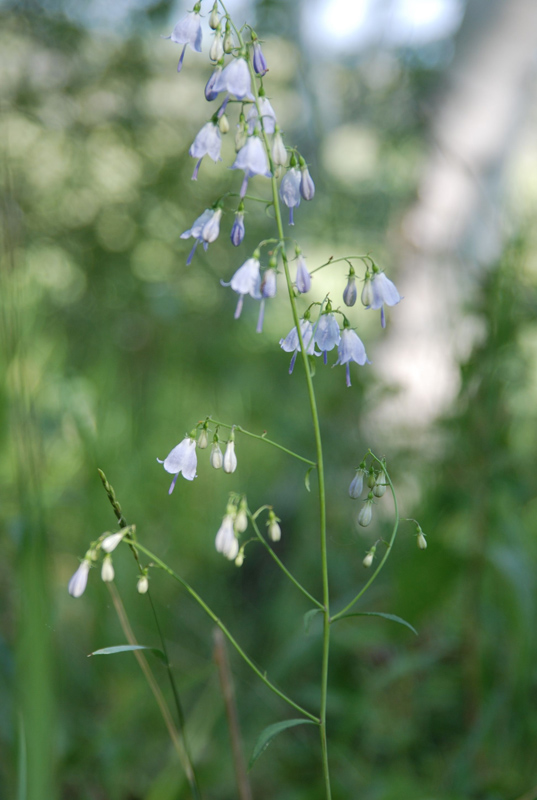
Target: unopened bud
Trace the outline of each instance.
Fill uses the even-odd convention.
[[[366,308],[370,307],[373,301],[373,295],[371,281],[371,276],[368,270],[366,273],[364,284],[361,295],[361,302]]]
[[[373,562],[376,549],[375,545],[368,552],[364,558],[362,563],[365,568],[370,568]]]
[[[199,435],[197,445],[199,449],[206,449],[208,445],[208,433],[205,427],[201,429]]]
[[[380,471],[377,476],[375,484],[373,488],[373,494],[377,497],[381,497],[385,494],[387,486],[387,482],[386,477],[384,471]]]
[[[231,53],[234,47],[234,43],[231,28],[228,21],[226,26],[223,44],[223,48],[225,53],[227,54]]]
[[[221,31],[217,28],[210,50],[209,54],[210,60],[214,63],[219,62],[223,58],[224,52],[223,44],[222,40]]]
[[[106,555],[102,562],[101,575],[101,579],[105,582],[111,582],[114,580],[115,574],[113,566],[112,561],[111,555]]]
[[[361,495],[363,490],[363,486],[365,471],[363,468],[358,468],[354,477],[350,484],[349,489],[349,496],[354,499],[358,499]]]
[[[212,447],[210,458],[210,463],[213,468],[218,469],[222,468],[223,462],[223,456],[219,444],[215,442]]]
[[[147,593],[149,587],[147,575],[142,575],[138,578],[137,585],[137,589],[138,593],[143,594]]]
[[[370,489],[374,487],[376,483],[377,477],[374,471],[373,467],[371,467],[368,474],[367,484]]]
[[[244,558],[245,558],[244,554],[244,550],[242,547],[235,559],[235,564],[237,567],[241,567],[244,562]]]
[[[238,153],[246,143],[247,139],[247,129],[245,120],[244,115],[241,114],[237,128],[235,136],[235,149]]]
[[[241,502],[235,519],[234,526],[236,533],[242,533],[247,530],[248,524],[248,518],[245,506]]]
[[[268,535],[271,541],[276,542],[281,539],[281,529],[279,524],[280,520],[276,516],[272,510],[270,510],[268,519],[267,524],[267,529]]]
[[[235,452],[235,446],[234,441],[230,439],[227,444],[223,460],[223,466],[224,472],[229,474],[234,472],[237,467],[237,458]]]
[[[355,305],[357,298],[357,291],[354,274],[348,276],[348,282],[343,293],[343,300],[346,306],[351,307]]]
[[[373,496],[371,492],[370,492],[367,499],[359,513],[357,520],[359,525],[363,527],[367,527],[371,523],[372,519],[372,514]]]
[[[224,135],[228,133],[230,128],[228,117],[224,114],[219,118],[218,124],[220,132],[220,133]]]
[[[419,549],[423,550],[427,549],[427,542],[422,530],[420,526],[418,524],[417,527],[417,545]]]
[[[212,9],[209,19],[209,25],[211,29],[216,30],[219,24],[218,4],[215,2]]]

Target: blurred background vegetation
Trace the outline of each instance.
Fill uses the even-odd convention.
[[[196,184],[187,147],[209,114],[202,90],[210,71],[207,54],[187,53],[181,76],[175,70],[180,48],[162,40],[187,6],[148,0],[114,3],[55,1],[3,3],[0,28],[1,264],[2,351],[0,480],[3,545],[0,566],[0,796],[29,800],[178,800],[190,795],[157,708],[132,655],[87,659],[88,652],[125,641],[106,588],[93,570],[83,599],[69,598],[66,584],[90,541],[116,524],[96,471],[102,467],[144,543],[167,560],[199,590],[269,676],[302,704],[317,706],[321,640],[315,624],[306,636],[301,619],[308,607],[259,548],[251,547],[241,570],[214,552],[214,540],[230,489],[247,493],[252,508],[273,502],[284,532],[278,552],[312,592],[320,591],[315,496],[306,494],[302,467],[251,440],[237,438],[238,470],[232,477],[214,473],[201,453],[197,480],[168,494],[168,477],[157,463],[206,414],[268,435],[307,455],[313,450],[300,364],[289,378],[287,357],[276,344],[292,325],[283,296],[269,304],[263,336],[255,336],[253,302],[233,321],[234,297],[220,286],[271,230],[269,217],[251,209],[245,242],[236,251],[226,239],[234,211],[229,204],[220,239],[185,268],[189,246],[179,236],[219,193],[238,186],[239,177],[226,169],[233,147],[228,140],[221,166],[204,161]],[[411,524],[403,525],[392,559],[360,608],[399,614],[416,626],[420,636],[381,620],[344,621],[334,628],[329,706],[334,797],[370,800],[532,800],[537,796],[536,545],[537,395],[536,81],[537,9],[532,0],[391,0],[387,2],[230,2],[238,20],[256,24],[270,68],[265,85],[288,141],[302,149],[317,184],[317,197],[297,210],[295,233],[312,268],[332,255],[371,251],[406,297],[390,312],[386,334],[373,312],[352,312],[373,364],[353,374],[353,388],[345,389],[343,369],[317,369],[316,383],[327,456],[331,571],[334,603],[344,602],[363,581],[362,557],[374,540],[390,531],[390,501],[382,500],[370,529],[356,530],[357,503],[346,496],[352,473],[368,447],[387,456],[404,515],[418,517],[428,537],[429,550],[418,553]],[[165,576],[152,572],[151,587],[174,666],[204,798],[237,798],[223,699],[212,655],[212,625],[199,608]],[[322,796],[317,735],[307,726],[281,734],[250,773],[255,799],[314,800]],[[290,714],[231,653],[246,755],[263,727]],[[128,551],[115,557],[117,585],[140,643],[159,646],[147,600],[136,593],[136,571]],[[317,295],[345,285],[344,268],[315,276]],[[153,670],[167,693],[164,669]]]

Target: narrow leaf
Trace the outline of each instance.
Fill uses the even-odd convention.
[[[410,623],[399,616],[387,613],[379,612],[356,612],[352,613],[346,614],[334,620],[334,622],[347,617],[364,616],[372,616],[381,617],[398,623],[405,626],[415,633],[415,635],[419,635],[417,631]]]
[[[316,724],[311,720],[305,719],[293,719],[273,724],[263,730],[258,739],[249,763],[249,771],[255,762],[261,754],[268,746],[274,737],[284,730],[291,727],[304,724]]]
[[[305,486],[308,492],[311,492],[310,483],[310,475],[312,471],[315,468],[312,466],[310,466],[307,471],[305,475],[304,482],[305,480]]]
[[[88,657],[98,655],[108,655],[117,653],[141,650],[146,650],[150,652],[166,665],[167,661],[165,654],[159,649],[151,647],[139,645],[120,645],[104,648],[90,653]]]
[[[314,617],[319,613],[321,613],[321,609],[315,608],[305,613],[303,618],[304,628],[304,632],[309,635],[310,628]]]

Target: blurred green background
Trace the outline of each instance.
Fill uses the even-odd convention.
[[[240,178],[227,170],[234,148],[227,140],[220,166],[205,160],[194,184],[188,146],[210,113],[202,92],[210,71],[207,54],[187,53],[181,76],[175,72],[179,48],[161,39],[187,8],[165,2],[3,3],[0,28],[1,264],[2,351],[0,480],[3,545],[0,566],[0,796],[25,800],[179,800],[190,795],[154,700],[132,655],[86,659],[92,650],[125,642],[109,594],[95,569],[82,599],[69,598],[66,586],[89,542],[116,523],[96,471],[104,469],[140,539],[192,582],[271,678],[307,707],[317,707],[321,639],[316,626],[305,636],[301,619],[309,607],[258,547],[251,546],[241,570],[214,552],[214,540],[230,489],[247,493],[251,507],[273,503],[284,530],[278,553],[312,592],[320,593],[315,491],[307,495],[302,466],[253,440],[237,437],[238,469],[233,476],[214,473],[202,452],[196,482],[180,481],[168,498],[168,477],[157,463],[205,414],[261,432],[313,458],[308,406],[299,363],[292,377],[277,341],[293,327],[283,293],[268,305],[264,335],[254,335],[257,308],[247,300],[241,320],[233,321],[235,297],[222,286],[262,238],[273,235],[270,216],[250,207],[245,241],[236,251],[227,240],[234,207],[229,201],[219,240],[184,266],[190,245],[179,236],[220,192],[237,190]],[[369,800],[533,800],[537,795],[536,546],[537,282],[536,5],[531,1],[252,2],[229,6],[258,28],[270,68],[265,84],[287,139],[303,151],[317,185],[316,200],[297,209],[295,234],[312,268],[332,256],[371,251],[405,296],[382,333],[376,313],[357,308],[351,313],[373,365],[352,371],[353,387],[346,390],[343,369],[318,368],[315,380],[326,448],[331,582],[334,603],[341,604],[364,582],[363,554],[391,525],[390,501],[382,499],[370,529],[358,531],[347,485],[368,446],[387,456],[404,516],[417,517],[429,538],[427,552],[418,552],[410,523],[402,526],[393,557],[360,608],[399,614],[416,626],[420,635],[378,619],[347,620],[334,627],[329,704],[330,757],[335,797]],[[213,658],[211,621],[171,580],[153,570],[150,583],[179,686],[204,799],[237,798],[225,712]],[[322,797],[317,733],[307,725],[280,735],[250,774],[255,799],[312,800]],[[290,716],[287,708],[231,653],[245,753],[265,726]],[[115,555],[116,581],[140,643],[159,645],[147,599],[136,594],[136,569],[128,552]],[[328,290],[337,304],[345,283],[344,267],[317,274],[313,287],[320,300]],[[155,661],[154,672],[168,693],[165,670]]]

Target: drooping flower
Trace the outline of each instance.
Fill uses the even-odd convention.
[[[291,167],[283,177],[280,186],[279,194],[281,199],[289,209],[289,225],[294,225],[294,219],[293,215],[295,207],[299,206],[301,201],[300,188],[300,171],[295,167]]]
[[[255,73],[260,76],[264,76],[268,70],[267,64],[264,56],[262,50],[261,46],[258,40],[254,40],[253,45],[253,65]]]
[[[208,244],[215,241],[219,234],[219,227],[222,214],[222,209],[207,209],[196,219],[191,228],[183,232],[180,238],[185,239],[191,237],[195,237],[195,243],[187,259],[187,266],[191,263],[197,246],[201,242],[205,250],[207,250]]]
[[[222,71],[222,67],[218,65],[214,70],[207,82],[205,88],[204,92],[207,101],[213,101],[217,97],[219,92],[215,90],[215,86],[220,77]]]
[[[301,166],[300,189],[300,193],[304,199],[308,201],[313,199],[315,192],[315,186],[308,169],[305,161]]]
[[[364,345],[355,332],[349,328],[344,328],[341,334],[341,339],[338,348],[338,359],[334,366],[346,364],[346,383],[347,387],[351,387],[350,372],[350,362],[353,361],[361,366],[367,363],[371,363],[367,357]]]
[[[276,295],[277,285],[277,273],[275,268],[269,268],[264,273],[260,288],[261,299],[260,310],[256,330],[257,334],[262,332],[264,318],[265,302],[266,298],[271,298]]]
[[[297,258],[297,270],[295,283],[297,288],[300,293],[307,293],[311,287],[311,276],[307,268],[306,261],[300,252]]]
[[[372,519],[372,515],[373,497],[372,493],[370,492],[361,509],[358,515],[357,521],[359,525],[363,527],[367,527],[371,523]]]
[[[240,192],[241,198],[245,196],[247,190],[248,180],[255,175],[261,175],[270,178],[271,176],[268,160],[262,141],[258,136],[253,135],[248,138],[245,145],[240,149],[231,168],[244,170],[244,177]]]
[[[196,10],[189,12],[176,24],[170,37],[165,37],[171,39],[174,43],[183,44],[183,48],[178,65],[177,71],[180,72],[182,67],[184,57],[187,45],[196,52],[201,52],[202,35],[200,15]]]
[[[242,242],[245,236],[244,213],[244,203],[241,201],[235,215],[235,219],[231,230],[230,237],[231,241],[234,246],[239,246]]]
[[[248,259],[235,273],[229,283],[221,282],[223,286],[231,286],[232,289],[239,294],[239,298],[234,317],[239,319],[242,309],[244,296],[249,295],[255,299],[260,299],[260,261],[255,255]]]
[[[384,305],[392,306],[397,304],[402,299],[397,289],[392,281],[385,276],[384,272],[374,271],[372,278],[368,270],[366,274],[364,286],[362,293],[362,302],[368,309],[381,310],[381,324],[384,329],[386,325]]]
[[[259,115],[255,104],[251,105],[246,116],[248,127],[248,131],[250,135],[254,132],[256,126],[261,118],[264,130],[268,134],[274,134],[276,123],[276,118],[275,113],[270,102],[266,96],[263,95],[259,97],[259,105],[260,113]]]
[[[353,268],[349,274],[347,284],[343,293],[343,301],[349,308],[355,305],[357,297],[357,289],[355,279],[355,274]]]
[[[237,458],[235,452],[235,447],[234,440],[230,439],[227,444],[226,449],[224,454],[223,465],[223,469],[225,473],[231,474],[236,470],[237,466]]]
[[[290,375],[293,371],[298,353],[301,349],[296,325],[285,338],[280,339],[279,345],[284,351],[293,353],[290,364],[289,373]],[[302,339],[308,355],[321,355],[315,351],[314,328],[313,324],[306,319],[300,320],[300,330],[302,335]]]
[[[353,499],[358,499],[361,495],[363,490],[364,478],[366,473],[364,468],[360,467],[356,470],[355,475],[350,484],[349,489],[349,496]]]
[[[325,364],[327,363],[327,352],[331,350],[339,344],[341,337],[339,325],[333,313],[328,312],[321,315],[315,328],[315,341],[319,347],[323,355],[323,359]]]
[[[216,536],[215,543],[216,550],[230,560],[234,560],[238,554],[239,548],[239,544],[235,534],[234,525],[234,516],[231,514],[226,514],[218,531]]]
[[[254,98],[251,92],[251,79],[248,65],[244,58],[239,57],[233,59],[222,71],[216,79],[214,84],[212,90],[218,93],[224,91],[226,91],[240,100],[248,99],[253,101]]]
[[[84,592],[86,588],[89,572],[91,565],[90,560],[86,556],[71,578],[68,585],[68,591],[70,595],[76,598],[80,597]]]
[[[186,436],[168,455],[164,461],[157,458],[158,462],[163,464],[165,470],[169,473],[175,475],[169,490],[170,495],[173,491],[179,474],[182,474],[185,479],[191,481],[196,477],[197,460],[196,445],[195,439],[190,436]]]
[[[120,543],[126,534],[130,532],[130,528],[127,527],[113,534],[108,535],[102,542],[101,546],[103,551],[109,554],[113,552]]]
[[[221,159],[220,154],[222,141],[220,131],[218,125],[211,121],[203,126],[196,136],[189,150],[189,155],[198,159],[194,172],[192,176],[192,180],[197,180],[198,173],[203,157],[207,155],[216,163]]]

